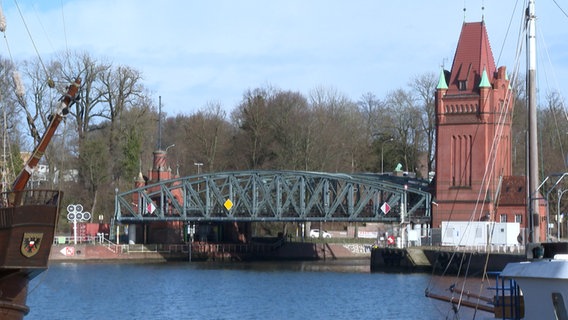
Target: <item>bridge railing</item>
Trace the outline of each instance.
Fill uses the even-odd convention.
[[[265,253],[273,251],[282,245],[282,242],[270,243],[252,243],[248,244],[230,243],[219,243],[197,242],[193,242],[191,246],[192,253],[235,253],[246,254]],[[188,253],[189,248],[187,244],[125,244],[123,245],[116,245],[121,248],[120,252],[125,254],[132,253],[157,252],[158,253]]]

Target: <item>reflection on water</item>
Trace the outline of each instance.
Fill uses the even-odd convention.
[[[32,281],[28,301],[31,311],[25,320],[42,319],[103,319],[107,318],[130,319],[333,319],[454,319],[451,305],[429,299],[424,296],[424,290],[430,286],[432,277],[428,274],[369,273],[369,259],[357,260],[260,262],[248,263],[192,263],[186,262],[155,264],[68,263],[51,265],[49,270]],[[460,316],[465,315],[465,311],[460,311]]]
[[[370,264],[369,259],[349,260],[310,261],[277,261],[255,262],[236,262],[226,263],[222,262],[216,263],[209,263],[197,264],[196,267],[200,269],[208,269],[212,270],[216,269],[235,270],[246,270],[260,272],[278,272],[285,271],[308,272],[328,272],[351,273],[370,273]]]

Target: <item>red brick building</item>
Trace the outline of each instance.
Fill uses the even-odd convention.
[[[463,24],[451,70],[441,72],[436,94],[436,114],[437,122],[435,187],[432,228],[439,228],[442,221],[476,221],[521,222],[521,228],[526,228],[526,201],[527,195],[525,177],[512,177],[511,152],[511,124],[514,96],[511,90],[505,67],[496,68],[484,21]],[[544,206],[541,206],[541,215],[545,218]]]

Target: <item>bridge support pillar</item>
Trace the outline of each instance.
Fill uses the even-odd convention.
[[[128,243],[131,244],[135,244],[136,240],[136,225],[134,224],[129,224],[128,227]]]

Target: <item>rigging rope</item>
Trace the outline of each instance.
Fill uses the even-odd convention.
[[[17,1],[18,0],[14,0],[14,2],[16,6],[29,37],[38,58],[39,62],[45,73],[47,78],[47,83],[50,88],[54,88],[55,87],[55,83],[54,82],[51,78],[43,61],[33,38],[27,24],[19,5]]]
[[[67,55],[67,59],[68,59],[69,53],[68,41],[66,28],[66,24],[64,11],[63,6],[63,0],[60,1],[61,5],[61,13],[63,25],[63,29],[65,44],[65,51]]]
[[[554,0],[553,1],[562,13],[568,18],[568,14],[563,10],[557,2],[558,1]]]

